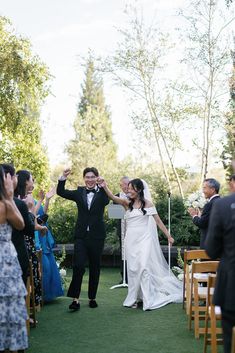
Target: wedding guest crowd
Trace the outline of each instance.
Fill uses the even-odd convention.
[[[0,274],[0,322],[1,326],[0,335],[0,352],[6,352],[6,351],[22,353],[28,346],[28,342],[26,324],[27,314],[26,303],[25,299],[27,294],[26,288],[29,275],[29,258],[32,264],[34,288],[34,302],[36,306],[40,305],[42,301],[41,268],[39,268],[39,262],[35,245],[35,231],[41,240],[41,248],[44,256],[48,261],[43,260],[44,264],[45,283],[50,283],[49,287],[45,284],[45,299],[51,300],[58,296],[63,295],[63,291],[59,272],[52,250],[53,237],[48,228],[46,222],[38,222],[36,215],[37,211],[42,219],[44,211],[40,201],[38,209],[37,209],[32,194],[34,187],[34,181],[31,173],[26,170],[20,170],[16,172],[13,164],[2,163],[0,166]],[[47,213],[50,198],[55,194],[55,189],[46,194],[45,210]]]

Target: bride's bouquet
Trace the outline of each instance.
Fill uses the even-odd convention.
[[[188,208],[196,208],[203,209],[203,208],[207,201],[204,196],[204,195],[201,191],[197,191],[192,194],[188,196],[187,200],[185,202],[185,206]]]

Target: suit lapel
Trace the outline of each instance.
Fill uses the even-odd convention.
[[[85,205],[88,210],[87,196],[86,189],[84,186],[82,193],[82,197]]]

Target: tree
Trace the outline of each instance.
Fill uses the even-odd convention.
[[[195,137],[194,142],[201,154],[201,182],[206,178],[208,171],[209,158],[212,147],[212,136],[219,127],[223,127],[223,118],[224,114],[223,107],[224,96],[228,93],[228,88],[226,71],[230,59],[230,55],[228,39],[228,33],[226,31],[234,20],[227,8],[222,9],[223,5],[217,0],[192,0],[186,11],[181,11],[181,15],[185,18],[188,27],[184,28],[183,37],[187,37],[188,43],[185,52],[185,57],[184,61],[187,65],[187,70],[188,76],[187,83],[191,85],[192,91],[191,100],[198,105],[198,111],[194,116],[194,132],[195,126],[199,126],[200,136]]]
[[[7,162],[13,162],[16,168],[28,168],[37,179],[39,184],[48,180],[48,162],[46,152],[41,144],[41,130],[39,116],[40,107],[43,101],[50,91],[46,84],[50,76],[47,67],[40,61],[39,57],[32,53],[31,46],[29,41],[15,34],[13,29],[9,20],[0,16],[0,129],[1,133],[0,138],[0,150],[1,160]]]
[[[170,90],[164,79],[162,72],[166,70],[166,58],[172,46],[168,42],[168,35],[161,32],[160,28],[153,25],[146,25],[142,16],[135,7],[131,7],[127,13],[129,17],[129,23],[127,28],[119,30],[122,36],[122,41],[118,43],[118,48],[113,55],[105,59],[101,68],[104,72],[111,73],[115,83],[119,85],[129,92],[133,108],[132,116],[135,126],[141,133],[146,135],[147,141],[154,140],[166,182],[169,190],[172,190],[172,180],[169,175],[169,170],[172,171],[173,179],[176,183],[180,194],[183,198],[183,192],[180,178],[175,166],[174,157],[175,151],[181,147],[179,137],[177,131],[179,127],[179,123],[184,114],[184,108],[177,106],[176,101],[180,101],[179,97],[175,97],[177,93],[176,91],[172,94],[173,90]]]
[[[112,128],[109,110],[105,104],[103,89],[103,83],[101,79],[98,75],[94,65],[94,60],[90,54],[86,66],[85,80],[82,86],[82,95],[78,107],[78,111],[73,125],[75,137],[68,144],[66,149],[72,164],[72,169],[74,177],[73,181],[77,183],[77,179],[85,167],[90,166],[95,166],[106,175],[110,176],[116,167],[117,163],[117,158],[116,154],[117,148],[113,139]]]
[[[230,107],[231,107],[230,111],[226,115],[226,119],[225,126],[226,134],[227,140],[226,138],[226,143],[223,144],[223,150],[222,155],[221,155],[224,168],[228,177],[232,175],[234,172],[232,165],[232,163],[235,159],[235,51],[232,51],[231,54],[233,61],[233,68],[231,77],[230,82]]]

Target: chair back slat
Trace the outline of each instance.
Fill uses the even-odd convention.
[[[193,262],[192,265],[192,276],[195,273],[202,273],[211,272],[215,273],[217,270],[219,263],[219,261],[204,261],[202,262]]]
[[[184,253],[184,260],[186,261],[200,259],[205,260],[203,259],[207,260],[205,259],[210,259],[210,258],[207,254],[205,250],[201,249],[196,249],[198,250],[185,250]]]

